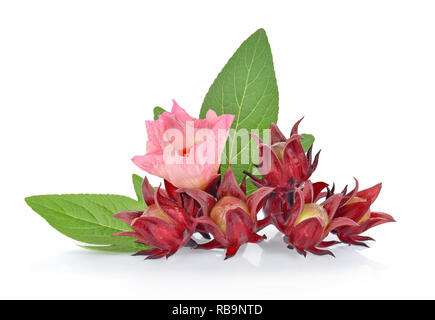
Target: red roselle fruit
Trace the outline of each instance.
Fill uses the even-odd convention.
[[[145,211],[130,211],[120,212],[114,215],[114,217],[128,224],[134,231],[115,234],[114,236],[129,236],[137,239],[137,242],[154,247],[150,249],[141,251],[134,255],[147,255],[147,258],[159,258],[164,256],[168,257],[174,253],[188,242],[195,229],[195,225],[192,218],[179,203],[170,197],[167,191],[159,188],[154,190],[145,177],[142,188],[144,199],[148,207]]]
[[[354,221],[346,217],[336,217],[336,212],[344,195],[337,194],[330,197],[321,204],[316,203],[319,197],[320,191],[315,189],[312,183],[308,180],[302,190],[296,188],[294,203],[290,212],[283,214],[272,215],[273,222],[276,226],[284,235],[284,242],[288,244],[288,249],[296,249],[297,252],[305,256],[307,251],[317,255],[323,255],[328,254],[334,256],[331,251],[323,249],[339,242],[337,241],[324,241],[327,235],[334,230],[341,227],[352,227],[358,225]]]
[[[201,208],[197,202],[185,192],[170,183],[164,179],[165,189],[167,193],[170,198],[177,202],[178,205],[182,207],[189,216],[193,219],[200,217],[202,214]],[[221,181],[220,168],[219,173],[213,177],[205,188],[204,191],[212,195],[212,196],[216,196]],[[195,231],[201,234],[205,239],[211,239],[211,238],[207,230],[201,225],[196,225]]]
[[[350,193],[343,192],[343,199],[336,213],[336,217],[345,217],[353,220],[358,225],[354,226],[343,226],[334,230],[340,240],[345,243],[369,247],[364,241],[370,240],[374,240],[372,237],[362,236],[360,234],[371,228],[384,223],[396,221],[391,215],[384,213],[372,211],[371,206],[377,198],[381,190],[381,184],[378,184],[370,188],[364,190],[358,191],[358,180],[356,180],[356,186]]]
[[[259,151],[260,161],[258,169],[262,177],[260,178],[247,172],[244,173],[249,176],[257,187],[270,187],[274,189],[267,198],[264,208],[265,214],[269,216],[276,214],[289,213],[293,205],[295,189],[302,186],[306,180],[308,180],[316,168],[318,163],[319,153],[312,160],[312,147],[305,153],[300,140],[304,138],[298,134],[298,126],[302,119],[292,127],[290,139],[286,139],[284,135],[275,124],[270,125],[271,135],[271,146],[264,143],[258,136],[252,135],[259,145]],[[327,184],[319,183],[314,186],[314,188],[324,188]]]
[[[241,245],[248,242],[257,243],[266,236],[259,236],[256,232],[264,226],[262,221],[257,221],[257,213],[262,207],[264,198],[272,192],[274,188],[264,187],[259,189],[246,198],[246,190],[244,182],[239,186],[236,180],[232,169],[230,167],[226,172],[218,189],[215,197],[208,193],[201,190],[178,190],[186,193],[194,199],[200,204],[203,215],[194,221],[200,225],[214,236],[214,239],[207,243],[198,246],[197,248],[211,249],[216,248],[226,248],[226,259],[235,255]]]

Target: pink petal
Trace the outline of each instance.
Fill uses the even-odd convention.
[[[212,123],[215,123],[216,122],[218,118],[216,112],[214,110],[210,109],[209,109],[206,114],[206,120]]]
[[[163,146],[167,143],[164,142],[164,138],[165,126],[163,121],[162,120],[150,121],[148,120],[144,122],[146,123],[147,137],[146,149],[147,153],[161,152],[163,150]]]
[[[176,119],[184,123],[188,121],[193,121],[196,119],[192,117],[184,110],[184,109],[180,107],[174,99],[173,100],[173,106],[171,112],[172,113],[175,115]]]
[[[188,164],[184,165],[173,164],[169,165],[166,165],[165,169],[167,173],[166,179],[174,185],[179,188],[192,189],[204,189],[208,184],[210,180],[214,178],[218,170],[218,165],[212,165],[204,164],[206,165],[196,164]]]
[[[161,154],[149,153],[148,154],[141,156],[136,156],[132,158],[133,163],[134,163],[140,168],[151,174],[158,176],[162,178],[166,178],[167,174],[163,160],[163,156]]]

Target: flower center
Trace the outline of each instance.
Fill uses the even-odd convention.
[[[189,156],[189,152],[190,150],[186,148],[183,148],[182,152],[181,152],[183,157],[188,157]]]
[[[362,202],[366,202],[367,200],[363,198],[359,197],[354,197],[352,198],[345,203],[348,204]],[[358,224],[360,224],[369,219],[371,214],[371,210],[369,208],[367,211],[361,218],[358,222]]]
[[[214,221],[222,232],[226,235],[226,213],[233,209],[240,208],[249,214],[250,218],[249,209],[245,201],[235,197],[231,196],[225,196],[219,200],[212,209],[210,213],[210,216]]]
[[[195,137],[195,138],[193,142],[185,139],[184,143],[184,147],[182,149],[178,149],[178,154],[184,157],[188,157],[192,150],[195,146],[199,145],[205,141],[205,137]]]
[[[154,204],[152,205],[151,205],[146,209],[142,215],[142,217],[153,217],[161,219],[165,221],[173,224],[173,222],[171,218],[162,211]]]
[[[303,210],[299,216],[295,224],[296,225],[307,219],[315,217],[317,217],[322,218],[320,219],[324,221],[324,230],[328,224],[328,216],[327,212],[322,206],[312,203],[307,203],[309,204],[305,204]]]

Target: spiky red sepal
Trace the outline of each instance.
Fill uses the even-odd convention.
[[[132,211],[120,212],[114,215],[114,217],[128,224],[134,231],[122,232],[113,236],[127,236],[135,238],[140,243],[154,247],[152,249],[137,252],[136,255],[147,255],[147,258],[159,258],[164,256],[168,257],[174,253],[188,242],[195,229],[195,225],[193,220],[179,204],[179,203],[169,196],[171,190],[168,191],[158,188],[154,190],[145,177],[142,188],[144,199],[148,207],[145,211]]]
[[[360,236],[360,234],[373,227],[389,222],[395,222],[395,219],[389,214],[371,211],[371,207],[381,191],[382,185],[378,184],[370,188],[359,191],[358,189],[359,185],[358,180],[355,178],[356,184],[355,188],[351,192],[343,194],[343,199],[337,211],[336,216],[341,217],[346,217],[356,222],[358,226],[350,226],[337,228],[335,232],[341,241],[349,244],[365,246],[368,247],[365,241],[374,240],[373,238],[365,236]]]
[[[318,255],[323,255],[328,254],[334,256],[331,251],[323,249],[339,242],[336,241],[323,241],[331,231],[344,226],[356,226],[355,222],[348,218],[334,216],[342,198],[342,195],[333,195],[321,204],[314,207],[319,209],[319,213],[324,213],[324,215],[313,215],[300,221],[307,209],[307,205],[313,204],[313,199],[316,199],[316,194],[319,190],[314,193],[312,184],[308,183],[303,190],[296,189],[294,203],[290,214],[272,215],[273,222],[281,232],[284,233],[284,241],[288,246],[289,249],[296,249],[298,253],[304,255],[308,252]]]
[[[264,227],[264,222],[259,223],[257,220],[257,213],[263,207],[264,198],[272,192],[272,188],[262,188],[256,191],[247,198],[244,184],[238,185],[234,175],[233,170],[229,167],[224,176],[222,182],[217,191],[216,197],[202,190],[182,190],[197,201],[201,208],[203,216],[196,218],[195,222],[213,235],[214,239],[207,243],[199,245],[197,248],[209,249],[218,248],[226,248],[226,259],[235,255],[241,245],[248,242],[256,243],[265,238],[265,236],[260,236],[256,233],[258,229]],[[215,217],[212,213],[216,213]]]
[[[294,195],[295,189],[302,186],[310,177],[317,167],[319,156],[318,152],[313,160],[311,147],[307,153],[305,153],[301,143],[302,136],[298,135],[298,126],[302,119],[293,126],[290,138],[286,139],[284,135],[275,124],[270,125],[271,135],[271,146],[267,145],[256,135],[251,136],[257,141],[259,148],[259,154],[260,162],[258,168],[262,177],[259,178],[248,172],[244,173],[251,178],[251,182],[258,187],[271,187],[275,189],[265,201],[264,212],[269,216],[274,214],[289,213],[294,203]]]

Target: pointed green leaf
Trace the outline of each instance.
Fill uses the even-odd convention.
[[[234,114],[235,118],[231,128],[236,129],[236,135],[230,135],[227,144],[222,167],[224,173],[230,161],[239,183],[243,177],[243,170],[252,171],[252,159],[248,159],[242,163],[241,155],[250,147],[250,138],[244,140],[237,138],[237,132],[242,129],[246,129],[245,134],[253,129],[259,129],[260,136],[262,136],[262,129],[269,129],[271,123],[277,123],[278,107],[278,90],[275,75],[271,50],[264,29],[259,29],[246,40],[241,45],[221,71],[211,86],[205,98],[201,108],[200,117],[204,118],[208,110],[213,109],[218,115],[227,114]]]
[[[133,174],[132,177],[134,188],[137,198],[140,203],[144,203],[144,200],[142,190],[142,184],[144,179],[138,175],[137,174]]]
[[[154,120],[157,120],[159,115],[167,111],[162,108],[158,106],[156,106],[153,111],[154,113]]]
[[[78,245],[81,247],[90,250],[106,252],[117,252],[121,253],[126,252],[136,252],[150,248],[141,244],[135,243],[130,241],[125,245],[121,244],[103,245]]]
[[[315,140],[314,136],[310,134],[302,134],[300,135],[304,138],[301,141],[302,147],[306,153],[313,144]]]
[[[125,223],[114,218],[113,214],[121,211],[136,210],[143,210],[143,204],[135,200],[128,197],[118,195],[98,194],[63,194],[61,195],[43,195],[33,196],[25,198],[26,203],[36,212],[48,222],[54,228],[65,235],[75,240],[89,244],[106,246],[99,248],[106,251],[124,251],[133,252],[138,251],[138,244],[134,242],[135,240],[129,237],[112,237],[113,234],[125,231],[131,231],[131,228]],[[96,246],[91,246],[90,249],[96,249]],[[145,245],[141,248],[147,248]]]

